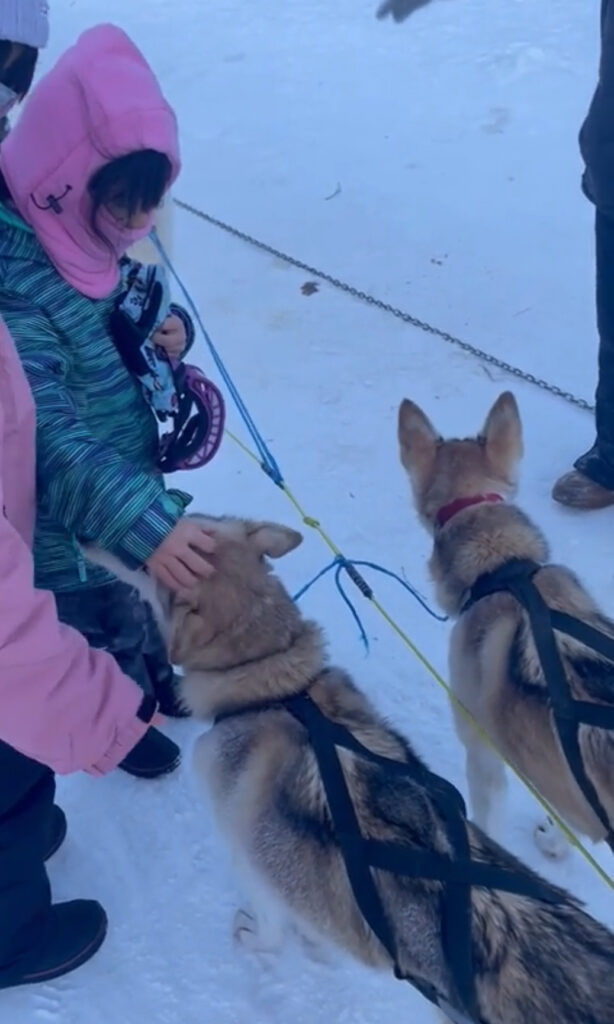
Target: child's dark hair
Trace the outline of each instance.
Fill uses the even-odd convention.
[[[14,48],[18,45],[6,40],[0,40],[0,67],[2,71],[0,76],[2,83],[11,89],[21,98],[25,97],[31,87],[37,63],[39,51],[35,48],[24,44],[19,44],[19,52],[14,56]]]
[[[111,161],[99,169],[89,181],[88,190],[92,200],[91,219],[91,227],[98,233],[96,222],[97,215],[101,208],[111,202],[120,203],[129,217],[140,211],[149,212],[158,207],[168,187],[172,172],[172,166],[168,157],[163,153],[149,149],[137,151]]]
[[[95,236],[107,245],[109,244],[97,222],[97,216],[100,210],[110,202],[120,203],[129,217],[140,211],[150,212],[158,207],[168,187],[172,172],[172,166],[169,159],[166,155],[154,150],[140,150],[108,162],[93,175],[88,184],[88,189],[92,202],[90,217],[90,227]],[[10,202],[11,196],[4,177],[0,171],[0,202]]]

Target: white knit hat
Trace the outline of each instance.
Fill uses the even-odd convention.
[[[28,45],[36,49],[44,48],[47,44],[49,36],[49,4],[44,0],[0,0],[0,39]]]

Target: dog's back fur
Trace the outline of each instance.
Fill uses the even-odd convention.
[[[458,499],[494,492],[508,498],[514,494],[516,465],[522,454],[521,422],[513,395],[505,393],[495,403],[478,438],[443,441],[421,410],[411,402],[403,402],[399,416],[400,457],[411,479],[417,511],[434,538],[430,567],[441,605],[458,620],[452,632],[450,651],[451,683],[456,694],[504,754],[538,789],[571,825],[594,840],[602,840],[606,831],[581,792],[563,754],[553,722],[547,687],[527,614],[509,593],[498,593],[480,600],[461,615],[462,607],[478,577],[497,569],[510,559],[528,559],[545,565],[533,579],[547,606],[580,619],[610,637],[614,637],[614,622],[604,616],[576,577],[563,566],[547,565],[550,551],[543,535],[520,508],[506,502],[476,504],[456,513],[442,528],[436,525],[437,512]],[[573,698],[614,705],[614,664],[572,638],[557,633],[557,642]],[[614,824],[614,732],[581,726],[580,745],[585,769],[611,822]],[[472,729],[459,718],[456,723],[468,750],[468,771],[475,813],[481,826],[488,829],[491,804],[488,775],[496,772],[494,763],[479,746]]]
[[[185,669],[183,698],[196,717],[208,720],[226,714],[196,743],[195,768],[249,887],[258,924],[243,913],[237,930],[255,935],[260,949],[280,943],[286,923],[293,923],[307,938],[334,942],[366,964],[390,969],[391,961],[362,918],[349,884],[314,755],[302,726],[274,702],[306,690],[328,718],[341,724],[374,753],[419,764],[408,742],[385,722],[344,671],[328,666],[321,631],[313,622],[307,622],[271,570],[268,558],[283,556],[300,542],[300,535],[280,526],[198,518],[216,539],[216,575],[182,597],[157,601],[158,608],[169,608],[166,623],[172,659]],[[562,892],[556,905],[475,888],[472,893],[472,946],[481,1021],[485,1024],[523,1024],[551,1020],[561,1024],[614,1024],[612,989],[614,937]],[[405,845],[410,849],[449,852],[439,808],[428,791],[409,779],[391,777],[374,764],[340,750],[347,782],[364,836]],[[397,938],[400,968],[453,1000],[452,984],[441,934],[441,884],[375,872],[376,885]],[[467,822],[472,857],[531,876],[529,870]],[[274,705],[267,710],[249,711],[250,706],[266,701]]]

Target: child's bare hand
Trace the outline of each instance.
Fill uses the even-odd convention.
[[[176,359],[180,357],[185,349],[187,341],[187,336],[186,329],[183,322],[180,317],[173,314],[168,316],[159,329],[153,334],[152,339],[153,343],[163,349],[169,357]]]
[[[214,552],[216,547],[214,539],[194,521],[187,517],[179,520],[173,529],[146,562],[149,572],[162,584],[175,592],[182,592],[191,588],[200,580],[211,576],[215,570],[211,563],[205,556]]]

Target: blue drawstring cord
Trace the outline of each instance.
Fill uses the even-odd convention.
[[[338,591],[348,608],[357,625],[361,641],[367,653],[369,652],[369,641],[364,627],[357,611],[344,589],[341,582],[341,572],[347,572],[366,598],[373,598],[373,592],[360,573],[356,572],[357,567],[368,568],[395,580],[416,599],[425,611],[435,619],[442,623],[448,621],[447,616],[441,616],[430,607],[422,596],[405,580],[396,573],[370,561],[349,559],[339,554],[293,596],[293,600],[297,602],[321,579],[335,568],[335,581]]]
[[[200,330],[217,369],[258,451],[262,468],[278,487],[284,487],[284,478],[278,464],[255,423],[232,378],[205,327],[197,307],[190,294],[168,256],[154,228],[150,234],[151,241],[180,290],[191,313]],[[365,567],[394,579],[415,598],[427,613],[440,622],[447,622],[447,617],[439,615],[431,609],[424,599],[408,582],[392,571],[369,561],[347,559],[342,555],[338,555],[295,595],[293,600],[297,602],[317,582],[334,569],[336,587],[357,625],[361,640],[368,654],[369,641],[358,612],[343,587],[341,580],[342,572],[346,573],[366,598],[373,599],[373,591],[356,567]]]
[[[200,330],[218,371],[258,451],[262,468],[277,486],[283,486],[284,480],[279,466],[253,419],[232,378],[205,327],[200,314],[187,288],[175,269],[162,244],[154,227],[150,235],[151,240],[180,290]]]

